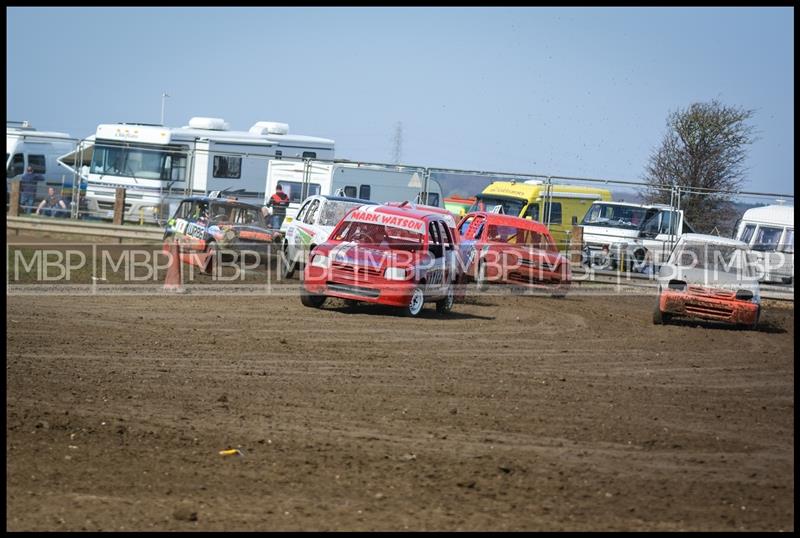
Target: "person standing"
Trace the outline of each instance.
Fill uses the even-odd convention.
[[[20,207],[28,214],[33,213],[35,206],[35,200],[38,188],[38,183],[44,179],[39,173],[34,173],[32,167],[28,165],[26,172],[21,176],[20,189]]]
[[[267,206],[272,207],[271,228],[279,230],[286,215],[286,210],[288,207],[290,202],[287,194],[283,192],[282,186],[279,183],[276,187],[276,192],[271,196]]]

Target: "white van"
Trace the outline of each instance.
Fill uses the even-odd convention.
[[[736,227],[735,238],[747,244],[756,255],[758,259],[762,282],[775,282],[789,284],[793,283],[794,206],[776,205],[762,206],[746,210]]]
[[[268,168],[264,203],[265,205],[279,183],[289,198],[290,202],[281,230],[284,234],[297,214],[301,204],[311,195],[331,195],[354,198],[382,203],[386,202],[419,201],[437,207],[442,207],[443,197],[440,184],[432,178],[429,182],[427,193],[423,192],[423,180],[420,171],[395,166],[376,164],[303,162],[276,160],[271,160]]]
[[[68,133],[38,131],[27,122],[7,121],[7,189],[10,190],[10,181],[17,179],[24,173],[28,166],[32,167],[33,172],[42,175],[45,181],[39,183],[36,200],[43,199],[46,195],[48,187],[52,186],[64,197],[69,198],[71,194],[73,174],[58,165],[58,157],[75,147],[75,141]]]

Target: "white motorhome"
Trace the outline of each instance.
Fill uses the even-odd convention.
[[[147,124],[103,124],[75,150],[59,159],[62,164],[85,178],[88,184],[87,195],[89,209],[105,217],[113,213],[116,187],[126,188],[125,219],[158,223],[170,215],[181,198],[226,189],[238,191],[237,197],[245,202],[259,203],[265,198],[264,185],[269,160],[281,157],[334,159],[334,140],[323,138],[289,134],[289,127],[286,123],[258,121],[247,131],[233,131],[227,122],[220,118],[192,117],[187,126],[176,128]]]
[[[588,210],[581,223],[584,247],[584,262],[595,266],[595,260],[608,258],[611,268],[620,267],[629,270],[640,268],[645,261],[651,261],[657,265],[666,261],[680,236],[694,231],[684,217],[684,212],[665,204],[639,204],[609,201],[595,201]],[[645,260],[649,252],[649,260]]]
[[[777,205],[762,206],[746,210],[736,228],[734,237],[748,245],[757,257],[760,271],[760,281],[767,282],[793,283],[794,206]]]
[[[424,183],[420,171],[393,166],[376,164],[299,162],[272,160],[269,165],[266,184],[265,205],[277,185],[281,184],[283,192],[289,196],[290,203],[281,230],[285,233],[289,224],[295,217],[302,202],[311,195],[333,195],[379,202],[426,201],[428,205],[442,207],[443,194],[440,184],[433,179],[429,180],[428,193],[423,192]]]
[[[69,134],[61,132],[38,131],[27,122],[7,121],[7,188],[10,189],[9,182],[14,179],[18,179],[24,173],[28,166],[32,167],[33,171],[43,176],[44,180],[38,186],[37,198],[44,198],[49,186],[55,187],[65,197],[69,197],[71,193],[73,176],[57,164],[58,157],[74,148],[76,142]]]

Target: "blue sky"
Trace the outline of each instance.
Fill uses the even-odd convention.
[[[7,118],[29,121],[38,129],[64,131],[83,137],[93,134],[98,123],[161,121],[161,92],[167,90],[166,125],[186,125],[192,116],[223,117],[236,130],[246,130],[258,120],[288,122],[292,133],[334,138],[337,157],[391,163],[396,123],[403,122],[402,162],[416,165],[631,180],[640,179],[649,156],[665,134],[667,114],[693,102],[715,100],[757,111],[752,122],[761,138],[749,148],[747,190],[794,194],[794,8],[84,8],[7,8]]]

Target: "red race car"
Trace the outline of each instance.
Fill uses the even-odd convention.
[[[438,313],[450,312],[455,301],[463,297],[463,277],[457,257],[458,237],[451,229],[452,217],[422,206],[418,207],[406,202],[398,206],[380,205],[363,206],[349,212],[331,233],[328,240],[311,250],[309,262],[305,269],[301,300],[305,306],[320,307],[329,296],[355,301],[378,303],[401,308],[406,315],[417,316],[422,310],[424,302],[435,301]]]
[[[529,219],[489,212],[471,212],[464,216],[458,227],[461,238],[460,252],[468,278],[476,281],[479,289],[485,290],[490,282],[503,283],[515,286],[548,291],[555,297],[565,296],[571,284],[571,270],[569,260],[559,252],[549,231],[543,224]]]

